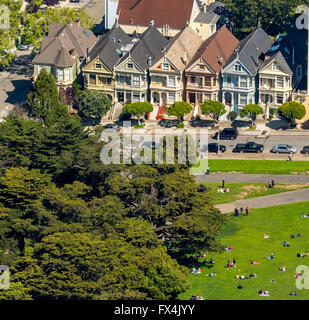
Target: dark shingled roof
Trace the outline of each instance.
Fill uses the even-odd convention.
[[[251,32],[247,37],[242,40],[234,51],[234,52],[228,60],[224,67],[226,67],[236,59],[237,59],[237,55],[240,62],[243,63],[246,68],[255,76],[257,72],[264,60],[264,56],[271,47],[273,42],[267,33],[261,28],[257,28],[257,29]]]
[[[99,39],[91,51],[89,52],[90,60],[92,60],[98,56],[103,63],[112,71],[114,66],[119,62],[122,57],[117,53],[117,48],[119,51],[123,47],[131,43],[131,38],[118,26],[116,26],[107,33],[101,37]]]
[[[196,18],[195,18],[194,22],[206,24],[213,23],[217,23],[220,18],[220,16],[213,12],[200,12]]]
[[[161,54],[162,50],[168,45],[168,40],[160,33],[156,27],[150,26],[138,39],[138,41],[131,50],[131,51],[120,60],[123,61],[130,55],[133,60],[142,70],[146,71],[149,67],[149,58],[151,57],[152,64],[154,63],[156,58]]]
[[[66,24],[51,22],[48,35],[43,38],[41,46],[40,52],[33,60],[34,64],[53,65],[57,67],[71,67],[74,63],[74,58],[70,55],[70,51],[74,49],[77,58],[82,58],[86,56],[87,48],[91,49],[97,39],[92,32],[83,28],[79,23],[73,22]]]

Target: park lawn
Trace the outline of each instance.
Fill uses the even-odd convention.
[[[208,165],[210,169],[210,173],[213,172],[236,172],[250,174],[309,174],[309,161],[295,161],[273,160],[218,160],[210,159],[208,161]],[[192,167],[192,173],[199,174],[205,172],[207,168],[207,160],[205,159],[200,161],[200,163]]]
[[[215,300],[286,300],[309,299],[309,290],[300,290],[296,288],[296,280],[293,276],[296,272],[296,267],[300,265],[309,265],[309,257],[301,258],[296,257],[297,253],[304,253],[309,251],[309,218],[301,218],[302,211],[308,213],[309,201],[295,204],[250,210],[249,215],[236,217],[229,214],[227,223],[218,238],[224,246],[232,246],[233,250],[229,252],[217,253],[207,253],[207,259],[214,258],[215,266],[208,268],[203,265],[201,274],[190,274],[191,288],[179,296],[180,299],[188,299],[194,294],[201,295],[204,299]],[[257,278],[240,280],[235,279],[236,274],[246,276],[251,273],[257,273]],[[227,260],[236,258],[237,268],[226,269]],[[257,293],[260,289],[270,291],[270,297],[262,297]],[[274,260],[266,260],[265,257],[269,255],[274,252]],[[289,235],[303,233],[301,237],[293,239]],[[282,243],[284,240],[290,243],[291,247],[283,247]],[[289,296],[290,290],[297,291],[298,296]],[[210,277],[205,274],[216,271],[216,277]],[[250,265],[250,260],[260,262],[260,265]],[[286,266],[286,272],[279,271],[281,266]],[[266,232],[271,236],[268,240],[263,237]],[[244,289],[236,288],[240,283]],[[270,283],[270,279],[274,279],[276,283]]]
[[[274,188],[270,189],[263,183],[225,183],[225,187],[230,189],[230,193],[221,193],[217,191],[221,186],[221,182],[202,182],[202,184],[210,188],[210,193],[213,204],[217,205],[218,204],[233,202],[238,200],[258,197],[285,192],[307,188],[309,187],[309,184],[297,184],[293,185],[283,184],[275,184]]]

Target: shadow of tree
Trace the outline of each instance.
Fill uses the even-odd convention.
[[[301,126],[302,129],[309,130],[309,120],[308,120],[304,122]]]
[[[287,120],[283,119],[278,119],[280,120],[273,120],[267,123],[266,122],[266,127],[267,127],[274,130],[286,130],[290,128],[290,124]]]
[[[5,101],[6,103],[15,104],[21,104],[26,101],[29,90],[32,84],[30,80],[20,79],[22,80],[15,80],[11,81],[12,84],[14,88],[12,91],[8,91],[6,92],[8,96],[6,100]]]
[[[189,122],[192,127],[214,127],[216,125],[215,121],[211,120],[193,120]]]
[[[252,122],[251,124],[251,120],[234,120],[232,123],[232,127],[236,128],[239,127],[247,127],[251,126]]]

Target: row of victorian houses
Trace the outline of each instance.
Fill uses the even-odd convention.
[[[96,37],[77,22],[64,25],[52,22],[49,32],[43,40],[40,53],[34,58],[35,78],[43,67],[47,68],[54,76],[58,85],[71,85],[78,74],[82,74],[85,89],[99,90],[107,95],[113,103],[125,104],[130,102],[147,101],[159,106],[168,106],[177,101],[186,101],[196,108],[206,100],[220,100],[232,111],[238,112],[245,105],[251,103],[260,103],[268,113],[269,107],[277,107],[291,99],[305,101],[307,91],[307,60],[298,56],[302,50],[307,58],[307,46],[301,41],[307,39],[298,35],[299,41],[294,42],[287,36],[281,36],[274,43],[260,26],[239,42],[224,24],[205,38],[189,22],[174,35],[168,37],[152,21],[139,34],[135,28],[132,34],[125,32],[123,26],[115,24],[112,29],[102,36]],[[197,15],[206,14],[207,9],[202,9]]]

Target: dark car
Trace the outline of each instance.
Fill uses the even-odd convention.
[[[245,144],[237,144],[233,150],[233,152],[246,153],[259,153],[263,152],[264,148],[265,147],[261,144],[258,144],[254,142],[249,142]]]
[[[309,154],[309,146],[304,146],[302,150],[301,151],[302,154]]]
[[[218,144],[216,143],[210,143],[210,145],[209,143],[207,147],[206,144],[203,149],[205,150],[205,149],[209,151],[207,152],[216,152],[217,154],[218,150]],[[224,145],[220,145],[219,148],[222,153],[226,151],[226,147]]]
[[[225,128],[221,131],[220,132],[220,139],[223,140],[235,140],[239,134],[237,129],[235,128]],[[216,139],[218,138],[218,134],[217,132],[213,138]]]

